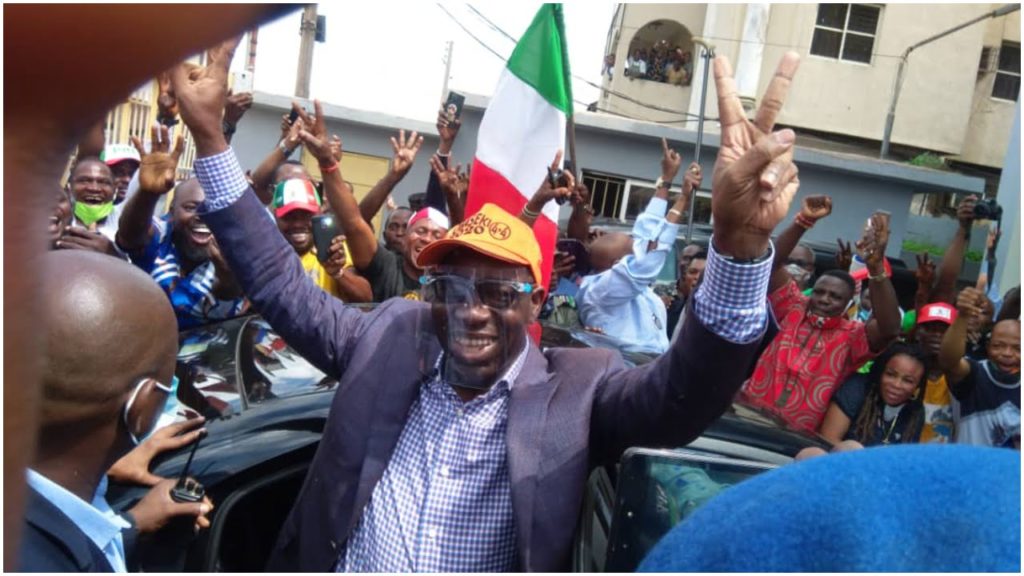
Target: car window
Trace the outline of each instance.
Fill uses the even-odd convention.
[[[623,457],[620,467],[613,520],[610,534],[606,570],[613,572],[633,572],[650,549],[674,526],[688,517],[696,510],[733,485],[775,466],[771,464],[727,458],[686,449],[671,450],[629,449]]]
[[[238,359],[247,406],[270,400],[328,390],[332,389],[338,382],[312,365],[293,349],[262,318],[253,318],[242,330]]]

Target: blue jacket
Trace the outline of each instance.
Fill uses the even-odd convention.
[[[19,570],[26,572],[112,572],[112,568],[103,553],[70,519],[51,503],[30,487],[27,487],[28,495],[25,510],[25,521],[21,538],[19,557]]]
[[[274,571],[330,571],[390,459],[422,380],[431,370],[440,351],[427,304],[393,298],[368,314],[346,306],[309,282],[294,251],[269,220],[252,191],[227,208],[203,215],[253,306],[291,346],[324,372],[340,380],[318,449],[297,500],[283,528],[267,569]],[[519,566],[524,571],[553,571],[569,569],[573,537],[588,474],[596,464],[615,463],[628,446],[682,445],[691,441],[725,410],[756,359],[760,342],[742,345],[729,343],[706,330],[692,314],[678,343],[663,356],[643,366],[627,370],[619,353],[601,349],[539,349],[531,343],[525,364],[511,391],[507,440]]]

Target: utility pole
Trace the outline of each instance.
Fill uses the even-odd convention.
[[[296,81],[295,96],[299,98],[308,99],[310,84],[317,19],[317,4],[310,4],[305,7],[302,14],[300,29],[301,40]]]
[[[446,46],[444,59],[445,65],[445,71],[442,89],[441,102],[444,102],[447,97],[448,91],[448,82],[449,82],[453,48],[453,41],[450,40],[446,42]]]

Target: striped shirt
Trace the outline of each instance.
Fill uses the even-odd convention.
[[[133,263],[151,275],[169,297],[177,318],[179,329],[188,329],[214,321],[230,318],[241,314],[245,309],[247,304],[244,298],[226,300],[218,299],[211,293],[216,277],[216,268],[210,260],[199,265],[188,274],[183,276],[173,239],[171,220],[166,216],[152,221],[156,232],[140,257]]]

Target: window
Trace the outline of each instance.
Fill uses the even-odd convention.
[[[625,180],[607,175],[584,171],[583,176],[583,182],[590,192],[590,202],[595,217],[618,218],[624,194]]]
[[[857,4],[820,4],[810,49],[811,54],[825,57],[870,64],[881,8],[877,6]]]
[[[998,62],[998,68],[993,86],[992,97],[1003,100],[1016,101],[1018,98],[1021,78],[1020,67],[1020,45],[1004,43],[999,51]]]

